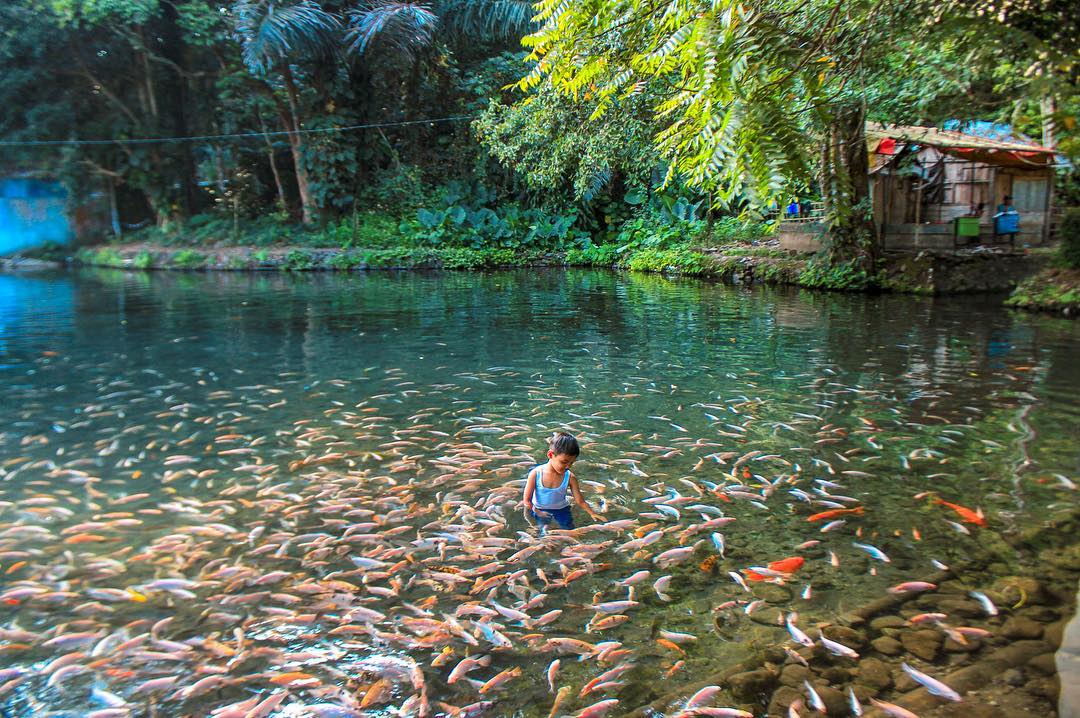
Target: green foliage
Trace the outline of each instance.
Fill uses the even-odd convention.
[[[629,256],[627,266],[633,271],[662,272],[668,272],[694,276],[705,274],[714,268],[708,257],[703,254],[685,247],[670,249],[643,249],[635,252]]]
[[[881,285],[882,279],[879,273],[874,274],[867,272],[858,261],[842,262],[829,262],[821,257],[814,257],[799,274],[798,283],[803,286],[822,289],[858,291],[870,289]]]
[[[480,141],[498,161],[521,172],[530,188],[542,191],[560,191],[569,186],[573,199],[593,201],[616,174],[627,182],[643,184],[649,181],[649,172],[656,164],[657,158],[649,143],[654,125],[645,98],[629,98],[620,111],[598,122],[589,122],[590,103],[558,94],[552,87],[547,87],[517,105],[507,106],[493,100],[473,126]]]
[[[1073,269],[1051,268],[1021,282],[1006,301],[1006,305],[1020,308],[1061,312],[1074,316],[1080,315],[1080,271]]]
[[[622,255],[619,250],[619,246],[613,244],[591,245],[580,250],[575,248],[567,250],[565,257],[567,265],[576,266],[613,267]]]
[[[778,224],[772,220],[763,222],[742,218],[728,216],[721,218],[714,222],[707,238],[711,245],[719,247],[734,244],[741,245],[763,240],[775,234]]]
[[[187,269],[193,269],[205,267],[207,260],[205,255],[197,251],[190,249],[181,249],[171,256],[171,264],[176,267]]]
[[[705,221],[697,219],[684,219],[647,209],[640,212],[622,224],[616,238],[620,252],[638,249],[662,249],[694,242],[706,231],[707,225]]]
[[[115,267],[125,267],[124,257],[114,248],[105,246],[107,247],[85,247],[80,249],[76,252],[75,259],[77,262],[96,266]]]
[[[282,268],[289,271],[304,271],[312,269],[316,267],[318,263],[317,257],[308,252],[301,250],[291,250],[283,259],[281,265]]]
[[[495,199],[492,193],[481,185],[471,186],[452,181],[444,189],[438,206],[418,209],[414,219],[403,221],[398,229],[409,244],[436,247],[452,246],[459,247],[484,248],[565,250],[571,247],[583,247],[589,244],[588,234],[574,226],[578,218],[576,211],[557,213],[538,208],[523,208],[515,204],[502,202],[489,206]]]
[[[1060,239],[1060,243],[1057,254],[1057,259],[1064,267],[1076,269],[1080,269],[1080,208],[1072,207],[1065,210],[1058,231]]]
[[[152,267],[154,263],[154,257],[150,252],[144,251],[140,251],[132,260],[131,267],[139,269],[146,269]]]

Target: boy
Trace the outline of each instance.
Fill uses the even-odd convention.
[[[523,496],[524,515],[527,521],[530,517],[537,520],[543,531],[553,518],[562,529],[574,529],[574,521],[567,495],[568,489],[572,494],[575,502],[595,520],[603,519],[583,499],[576,477],[569,470],[580,454],[580,447],[575,437],[565,432],[558,432],[551,438],[547,455],[550,461],[536,467],[529,472]]]

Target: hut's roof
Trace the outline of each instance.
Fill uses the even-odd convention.
[[[868,149],[874,155],[894,155],[901,149],[900,145],[932,146],[947,154],[963,159],[994,165],[1032,168],[1053,165],[1056,151],[1031,142],[995,139],[956,131],[929,127],[911,126],[886,126],[875,123],[867,123],[866,130]]]

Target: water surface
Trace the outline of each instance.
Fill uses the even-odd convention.
[[[1004,575],[1068,581],[1067,569],[1047,572],[1037,549],[1015,537],[1068,516],[1075,506],[1080,408],[1080,330],[1075,322],[1004,311],[995,299],[824,294],[585,271],[321,275],[80,272],[0,277],[0,397],[7,419],[0,434],[1,627],[7,630],[0,669],[12,669],[0,696],[8,715],[83,715],[121,697],[120,715],[202,715],[253,696],[287,695],[271,715],[307,715],[302,705],[370,703],[365,710],[417,712],[423,696],[435,714],[488,699],[490,715],[547,715],[552,700],[543,671],[558,654],[549,639],[622,642],[626,655],[563,658],[558,684],[574,688],[564,714],[614,696],[627,711],[790,639],[775,617],[797,612],[806,631],[885,594],[889,586],[937,573],[932,561],[955,567],[964,586],[988,590]],[[562,428],[578,434],[584,450],[575,468],[587,499],[610,520],[635,519],[630,527],[539,539],[517,506],[522,475],[544,457],[547,436]],[[628,598],[616,582],[644,568],[653,575],[635,587],[626,623],[586,633],[595,603]],[[751,582],[749,594],[729,575],[795,555],[807,562],[779,585]],[[502,670],[523,670],[500,690],[445,679],[462,657],[486,653],[493,661],[468,676],[483,683]],[[607,695],[575,696],[593,676],[630,660],[635,665]],[[862,507],[828,532],[808,516],[839,507]],[[492,614],[495,604],[538,616],[564,611],[543,626]],[[660,551],[697,544],[687,560],[664,570],[652,561]],[[664,537],[637,553],[614,548],[657,529]],[[676,649],[656,641],[662,629],[699,638]],[[983,512],[984,527],[934,498]],[[722,515],[736,521],[699,532],[692,527]],[[174,677],[169,688],[136,690],[149,679]],[[671,574],[666,603],[651,584]],[[666,496],[670,512],[642,500]],[[880,548],[888,563],[853,543]],[[58,676],[58,658],[78,668]],[[711,538],[723,534],[723,557]]]

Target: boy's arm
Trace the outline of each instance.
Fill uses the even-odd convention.
[[[576,503],[580,507],[585,511],[595,520],[601,520],[603,517],[592,509],[583,498],[575,475],[571,473],[569,481],[569,486]]]
[[[535,472],[530,472],[523,494],[523,513],[528,519],[532,508],[532,502],[535,489]]]

